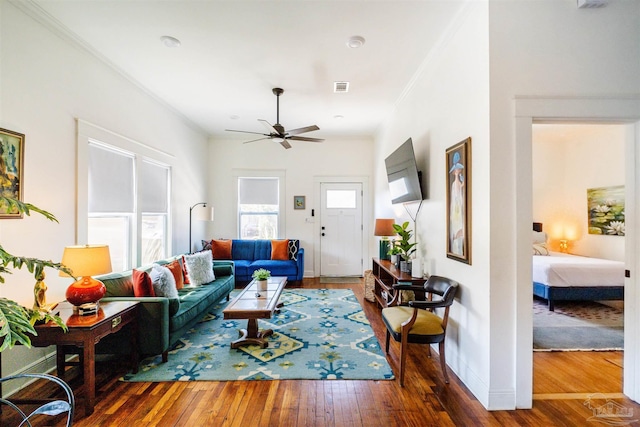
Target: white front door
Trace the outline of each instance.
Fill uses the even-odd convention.
[[[320,261],[320,276],[361,276],[363,271],[362,256],[362,244],[363,230],[362,207],[363,194],[361,183],[321,183],[321,188]]]

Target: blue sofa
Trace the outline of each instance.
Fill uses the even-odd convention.
[[[289,260],[271,260],[271,240],[260,240],[234,239],[231,246],[232,258],[235,268],[234,274],[237,282],[249,282],[252,278],[252,273],[256,270],[262,268],[269,270],[272,276],[285,276],[290,281],[298,281],[302,280],[304,272],[304,249],[299,246],[299,240],[289,239]]]

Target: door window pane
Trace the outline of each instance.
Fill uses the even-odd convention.
[[[356,208],[356,199],[357,195],[355,190],[326,190],[326,207],[332,209],[351,209]]]

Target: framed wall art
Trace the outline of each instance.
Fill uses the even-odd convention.
[[[24,147],[25,135],[20,133],[0,128],[0,218],[22,218],[22,214],[8,199],[17,200],[23,203],[23,176],[24,154]]]
[[[471,139],[470,137],[446,149],[446,170],[447,174],[446,181],[446,193],[447,257],[471,265]]]
[[[625,189],[624,185],[587,189],[588,219],[588,233],[591,234],[621,236],[625,236]]]
[[[299,209],[304,210],[306,207],[305,200],[305,196],[294,196],[294,209],[298,210]]]

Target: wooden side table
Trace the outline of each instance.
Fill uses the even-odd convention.
[[[377,303],[380,308],[384,308],[395,303],[397,297],[396,292],[392,287],[399,282],[407,282],[415,285],[424,284],[425,278],[414,278],[408,273],[402,272],[398,269],[388,260],[381,260],[377,258],[372,258],[372,270],[375,280],[374,289],[374,293]]]
[[[73,306],[66,301],[59,304],[56,310],[69,329],[66,333],[54,323],[50,322],[36,326],[37,336],[31,337],[32,345],[38,347],[56,345],[57,351],[57,375],[63,379],[67,364],[65,360],[66,348],[74,346],[80,349],[80,363],[83,368],[83,376],[85,396],[85,415],[93,414],[95,402],[95,346],[102,338],[119,331],[126,325],[130,325],[130,339],[132,351],[132,370],[137,373],[138,360],[137,345],[137,330],[138,326],[137,317],[138,301],[114,302],[107,302],[101,303],[97,314],[81,316],[73,313]]]

